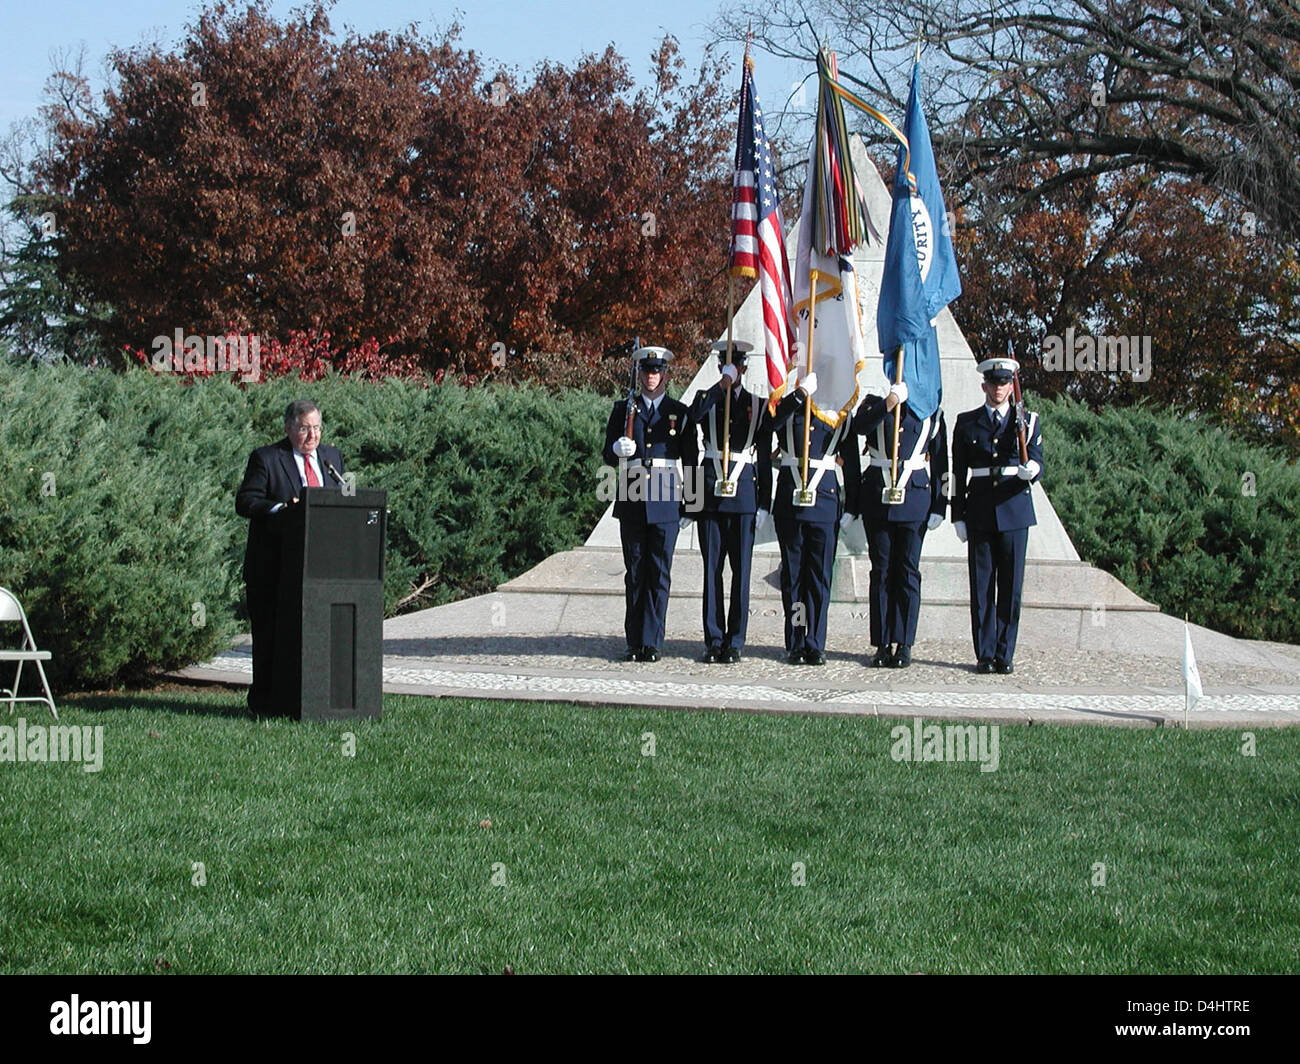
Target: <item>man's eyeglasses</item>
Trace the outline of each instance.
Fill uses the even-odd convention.
[[[294,425],[293,430],[295,434],[304,436],[314,434],[320,435],[323,431],[323,425],[317,424],[315,425]]]

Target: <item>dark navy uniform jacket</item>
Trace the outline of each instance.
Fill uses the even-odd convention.
[[[722,452],[725,393],[715,386],[698,392],[690,407],[690,418],[702,428],[704,449],[701,453],[704,492],[702,513],[754,513],[759,509],[770,509],[772,488],[771,445],[770,441],[771,421],[765,402],[742,387],[732,395],[730,428],[731,462],[733,468],[751,436],[755,452],[754,458],[741,466],[735,475],[736,495],[720,498],[715,490],[721,458],[716,460],[707,456],[712,440],[716,440],[718,453]]]
[[[1015,409],[1013,403],[1009,408],[1005,426],[995,439],[986,404],[959,415],[953,431],[952,458],[953,483],[952,520],[966,522],[968,530],[985,534],[1031,527],[1036,523],[1029,482],[1003,471],[1008,467],[1019,467],[1020,459],[1015,423]],[[1037,415],[1028,415],[1027,448],[1029,458],[1039,464],[1040,470],[1036,480],[1041,478],[1043,461],[1041,428]],[[992,475],[967,477],[971,469],[991,469]]]
[[[926,462],[903,479],[904,501],[893,506],[882,502],[882,492],[890,477],[890,467],[872,464],[870,457],[864,457],[861,489],[856,498],[867,529],[887,523],[912,523],[924,521],[932,514],[944,514],[947,504],[944,494],[944,481],[949,468],[946,424],[941,409],[934,417],[922,420],[916,417],[907,404],[903,402],[899,440],[900,465],[914,454],[923,426],[928,440],[920,451]],[[871,456],[892,457],[894,414],[885,408],[885,397],[872,395],[865,398],[853,416],[852,431],[864,437]],[[883,430],[883,448],[879,438]]]
[[[614,514],[617,519],[650,524],[677,523],[683,511],[682,479],[673,463],[679,458],[685,468],[697,463],[696,432],[686,405],[664,394],[660,401],[657,415],[652,423],[648,419],[643,398],[638,397],[632,437],[637,446],[636,455],[626,460],[626,477],[620,476]],[[624,435],[627,408],[625,399],[614,404],[607,426],[603,457],[606,464],[619,468],[621,461],[612,450],[615,441]],[[653,459],[670,464],[655,466]]]
[[[772,510],[774,516],[791,516],[796,520],[835,525],[845,511],[856,512],[856,497],[861,478],[859,458],[854,436],[847,421],[837,433],[814,415],[810,435],[809,481],[816,477],[817,472],[811,461],[826,456],[828,449],[843,459],[844,499],[841,494],[834,468],[827,468],[818,481],[814,506],[794,506],[793,495],[802,456],[805,400],[797,390],[781,399],[772,422],[772,442],[781,449],[781,463]],[[791,456],[797,461],[792,467],[787,461]],[[794,450],[786,451],[791,442]]]

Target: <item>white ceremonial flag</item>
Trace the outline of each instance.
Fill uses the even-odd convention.
[[[810,314],[815,312],[816,320],[813,336],[813,368],[819,380],[812,404],[813,414],[832,428],[850,414],[858,399],[857,375],[866,363],[865,347],[862,337],[857,281],[851,256],[827,254],[814,246],[816,224],[813,218],[817,156],[817,140],[814,136],[799,228],[793,281],[796,319],[803,364],[808,363]]]

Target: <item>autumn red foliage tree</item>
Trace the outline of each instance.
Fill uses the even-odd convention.
[[[731,99],[716,70],[687,85],[675,42],[668,37],[652,58],[655,86],[635,93],[626,62],[611,50],[568,67],[545,63],[527,79],[487,68],[480,57],[457,46],[455,29],[434,41],[415,29],[335,40],[322,3],[279,23],[261,1],[242,9],[223,2],[205,8],[176,51],[145,48],[111,54],[112,85],[97,108],[52,112],[50,148],[34,165],[39,187],[58,204],[57,264],[64,285],[113,309],[102,329],[109,350],[146,352],[159,334],[246,332],[289,343],[290,334],[328,337],[337,358],[377,341],[381,355],[468,374],[592,373],[600,351],[637,333],[680,349],[698,345],[720,329],[725,312],[724,254],[727,229]]]
[[[1293,338],[1300,284],[1295,256],[1282,255],[1235,222],[1236,211],[1205,185],[1185,180],[1128,174],[1060,186],[1036,201],[1035,207],[958,230],[958,249],[963,268],[964,295],[952,309],[983,355],[1003,353],[1009,340],[1024,364],[1026,382],[1037,394],[1068,395],[1094,406],[1149,400],[1220,415],[1258,414],[1256,430],[1300,450],[1300,423],[1275,417],[1300,373],[1300,355]],[[1068,331],[1095,337],[1130,336],[1150,344],[1150,361],[1138,379],[1131,372],[1063,371],[1044,356],[1044,338],[1064,338]]]

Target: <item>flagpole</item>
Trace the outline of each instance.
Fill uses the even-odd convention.
[[[724,413],[721,478],[715,489],[720,496],[728,497],[735,492],[730,483],[730,425],[733,387],[728,381],[724,401]],[[727,365],[734,365],[733,336],[735,308],[735,274],[728,270]],[[742,91],[741,110],[742,122],[746,113],[745,85],[747,77],[752,79],[752,67],[750,56],[752,31],[747,27],[745,50],[742,59]],[[757,184],[757,174],[755,174],[755,196],[759,195]],[[737,168],[741,164],[737,158]],[[751,99],[748,106],[753,106]],[[755,240],[759,239],[756,231]]]
[[[899,402],[894,409],[893,443],[891,459],[891,485],[888,491],[888,502],[899,503],[903,500],[898,481],[899,448],[901,431],[901,410],[903,403]],[[896,361],[895,384],[903,382],[905,348],[900,344],[897,354]]]
[[[812,409],[812,396],[805,391],[804,423],[803,428],[803,445],[801,463],[801,482],[805,498],[808,493],[810,454],[810,444]],[[814,340],[816,316],[816,280],[814,271],[810,270],[808,345],[805,370],[805,376],[811,374],[814,354]]]
[[[805,391],[803,438],[801,462],[801,499],[808,500],[802,505],[811,505],[815,501],[808,489],[811,439],[812,396]],[[809,272],[808,313],[809,317],[807,350],[805,364],[805,376],[812,374],[817,295],[817,280],[815,271],[812,266],[815,256],[810,254]],[[819,73],[818,117],[816,124],[814,166],[820,167],[823,145],[822,134],[825,85]],[[813,184],[814,202],[814,212],[808,217],[812,223],[811,246],[820,252],[819,234],[816,222],[821,192],[818,182],[821,170],[815,167]]]
[[[722,475],[724,483],[730,480],[730,424],[733,387],[728,380],[725,394],[722,460]],[[733,327],[735,308],[734,275],[728,274],[728,300],[729,306],[727,324],[727,365],[733,365]]]
[[[895,406],[894,415],[893,444],[891,458],[891,486],[887,493],[888,502],[902,503],[903,493],[898,482],[899,447],[901,432],[902,401]],[[895,384],[902,383],[904,375],[905,346],[900,344],[896,358]],[[914,64],[919,63],[921,37],[919,30],[915,41]],[[910,143],[908,149],[910,160]]]

